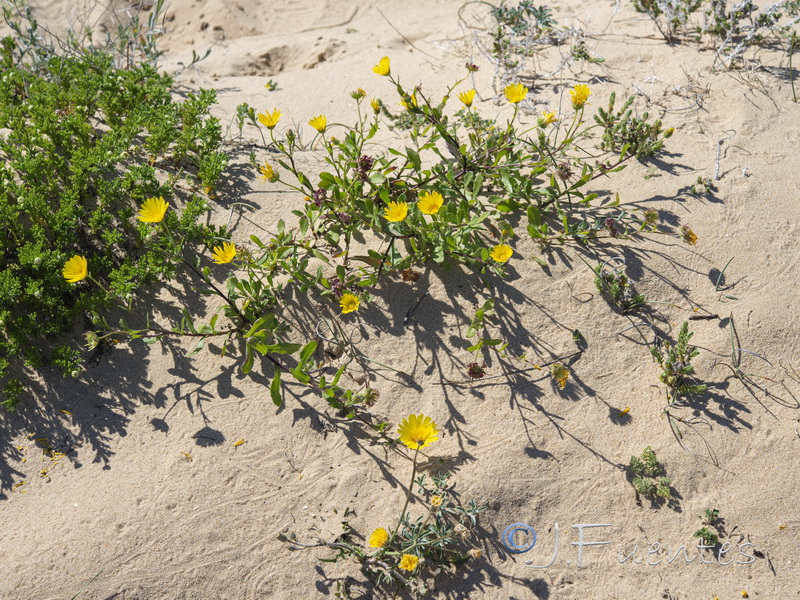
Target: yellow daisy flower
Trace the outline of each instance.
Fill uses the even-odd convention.
[[[433,495],[431,499],[431,505],[434,507],[438,507],[442,505],[444,497],[440,495]]]
[[[139,212],[138,219],[144,222],[157,223],[162,222],[169,205],[162,196],[147,199],[142,205]]]
[[[380,527],[373,531],[369,538],[368,543],[369,547],[374,548],[379,548],[384,546],[387,542],[389,538],[389,535],[385,528]]]
[[[526,97],[528,90],[526,87],[519,83],[514,83],[507,86],[504,90],[505,95],[508,101],[513,104],[516,104],[520,102]]]
[[[556,114],[557,113],[553,112],[543,111],[541,119],[541,126],[546,126],[556,121],[557,121]]]
[[[573,106],[576,110],[582,108],[587,101],[591,91],[587,85],[583,84],[577,84],[570,92]]]
[[[357,101],[363,99],[366,95],[366,91],[361,88],[359,88],[355,90],[350,92],[351,98],[352,98]]]
[[[380,59],[379,63],[372,68],[373,72],[379,75],[384,76],[389,76],[391,71],[390,70],[390,60],[388,56],[384,56],[384,57]]]
[[[391,222],[398,222],[402,221],[406,218],[408,211],[408,206],[406,202],[399,202],[391,201],[384,211],[384,217]]]
[[[232,261],[236,254],[236,249],[234,244],[230,242],[225,242],[220,246],[215,246],[212,250],[212,256],[215,263],[220,264],[228,263]]]
[[[62,274],[66,280],[71,283],[75,283],[85,279],[88,275],[88,264],[86,258],[80,255],[75,255],[66,262],[62,270]]]
[[[439,211],[443,204],[443,198],[441,194],[435,191],[431,192],[423,192],[420,196],[417,205],[422,213],[430,215],[434,215]]]
[[[326,129],[327,123],[325,115],[320,115],[311,119],[307,122],[315,129],[322,134]]]
[[[417,450],[428,446],[439,439],[437,427],[430,417],[421,414],[419,415],[410,415],[403,420],[398,428],[399,440],[410,449]]]
[[[351,293],[346,293],[342,295],[340,301],[340,305],[343,314],[345,314],[356,311],[360,308],[360,302],[359,298]]]
[[[372,108],[374,113],[376,114],[380,113],[382,105],[382,101],[379,99],[375,98],[370,101],[370,104]]]
[[[276,108],[274,108],[272,113],[267,112],[266,114],[262,113],[258,113],[258,120],[266,127],[271,130],[276,126],[282,113]]]
[[[410,572],[411,571],[415,570],[419,563],[419,559],[416,555],[404,554],[401,559],[399,564],[399,568]]]
[[[266,160],[263,165],[258,168],[262,175],[258,178],[264,182],[274,182],[278,180],[277,174],[273,167]]]
[[[471,107],[475,97],[476,93],[476,89],[470,89],[470,90],[460,93],[458,97],[467,107]]]
[[[504,263],[508,261],[511,257],[513,255],[513,251],[511,247],[505,244],[500,244],[495,246],[494,246],[490,253],[490,257],[494,260],[499,263]]]

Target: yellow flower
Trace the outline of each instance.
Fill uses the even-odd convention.
[[[372,68],[373,72],[379,75],[384,76],[389,76],[391,71],[390,70],[390,60],[388,56],[384,56],[384,57],[380,59],[379,63]]]
[[[265,162],[263,165],[258,168],[262,175],[258,178],[264,182],[276,182],[279,178],[276,172],[269,162]]]
[[[541,119],[541,126],[546,126],[558,120],[557,119],[555,112],[543,111]]]
[[[71,283],[75,283],[85,279],[88,275],[88,264],[86,258],[80,255],[75,255],[66,262],[62,270],[62,274],[67,281]]]
[[[379,99],[375,98],[370,101],[370,104],[375,114],[376,114],[380,113],[382,105],[382,101]]]
[[[569,369],[563,365],[559,363],[554,363],[551,368],[551,373],[556,383],[560,389],[564,389],[566,385],[569,375]]]
[[[415,570],[419,562],[419,558],[417,556],[408,554],[404,554],[401,559],[399,564],[399,568],[407,571],[411,571]]]
[[[435,215],[440,209],[443,204],[443,198],[441,194],[435,191],[433,192],[423,192],[420,196],[417,205],[422,213],[430,215]]]
[[[373,531],[369,538],[368,543],[369,547],[374,548],[378,548],[382,547],[387,543],[389,536],[388,532],[384,528],[380,527]]]
[[[358,90],[351,91],[350,95],[353,99],[357,101],[363,99],[366,95],[366,91],[361,88],[356,89]]]
[[[340,304],[343,314],[345,314],[356,311],[360,308],[360,301],[358,297],[350,293],[346,293],[342,295],[340,300]]]
[[[272,113],[258,113],[258,120],[266,127],[271,130],[276,126],[282,113],[276,108],[275,108]]]
[[[220,246],[215,246],[212,250],[212,257],[217,264],[222,264],[231,262],[236,254],[236,249],[234,244],[230,242],[225,242]]]
[[[582,108],[585,103],[586,103],[591,92],[590,88],[584,84],[577,84],[570,92],[573,106],[576,110]]]
[[[681,237],[683,241],[690,245],[696,245],[698,237],[688,226],[685,225],[681,227]]]
[[[499,263],[504,263],[508,261],[514,253],[511,247],[505,244],[500,244],[495,246],[494,246],[490,253],[490,257],[495,261]]]
[[[421,414],[419,415],[410,415],[403,420],[398,428],[399,440],[410,449],[417,450],[428,446],[439,439],[437,427],[430,417]]]
[[[431,499],[431,505],[434,507],[438,507],[442,505],[443,501],[443,496],[439,495],[433,495]]]
[[[401,99],[400,103],[405,109],[410,111],[412,107],[418,107],[418,101],[415,93],[410,96],[410,102],[408,102],[404,99]]]
[[[320,115],[311,119],[307,122],[316,130],[321,133],[326,130],[327,123],[325,115]]]
[[[408,206],[406,202],[399,202],[391,201],[385,209],[384,216],[389,222],[398,222],[402,221],[406,218],[408,211]]]
[[[519,83],[515,83],[507,86],[504,91],[506,97],[509,102],[513,104],[516,104],[520,102],[526,97],[528,90],[526,87]]]
[[[470,89],[470,90],[463,92],[459,94],[459,98],[467,107],[471,107],[476,94],[476,89]]]
[[[157,223],[162,222],[169,204],[165,202],[164,198],[160,196],[147,199],[142,205],[139,214],[138,219],[144,222]]]

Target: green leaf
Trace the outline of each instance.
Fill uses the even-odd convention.
[[[337,385],[339,380],[345,371],[346,365],[342,365],[337,371],[331,383],[332,387],[333,386]]]
[[[320,180],[320,187],[326,189],[330,189],[336,186],[336,179],[331,173],[327,172],[322,172],[319,174]]]
[[[290,371],[291,373],[300,383],[307,384],[310,382],[310,376],[304,371],[299,368],[291,368]]]
[[[310,181],[303,173],[299,172],[298,171],[296,175],[299,182],[304,186],[313,191],[313,187]]]
[[[300,353],[300,364],[305,365],[313,355],[317,347],[317,340],[312,340],[306,344],[303,348]]]
[[[283,402],[281,394],[281,369],[276,366],[275,369],[275,374],[270,386],[270,394],[273,402],[276,406],[280,407]]]
[[[421,160],[419,154],[415,151],[409,148],[406,148],[406,153],[415,171],[421,170]]]
[[[538,207],[534,205],[528,206],[527,214],[530,225],[537,226],[541,225],[541,213]]]
[[[513,212],[518,209],[521,205],[516,201],[508,199],[504,201],[497,204],[496,207],[498,211],[506,213]]]
[[[280,354],[292,354],[301,348],[301,344],[281,342],[282,343],[271,344],[267,346],[268,352]]]
[[[264,327],[270,321],[274,322],[275,319],[273,313],[267,313],[258,319],[243,337],[247,338],[253,336],[256,332]]]
[[[542,233],[541,233],[531,225],[527,225],[527,230],[529,234],[532,238],[540,238],[544,237]]]
[[[246,353],[245,360],[241,367],[241,371],[245,374],[248,374],[251,370],[254,363],[254,359],[253,350],[249,343],[246,347]]]

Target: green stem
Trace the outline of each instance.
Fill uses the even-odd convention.
[[[797,35],[795,31],[792,31],[792,35],[789,54],[789,65],[790,79],[793,97],[793,101],[796,103],[798,102],[795,88],[794,79],[794,73],[792,63],[792,57],[794,52],[795,46],[797,39]]]
[[[417,460],[419,453],[419,445],[415,450],[413,461],[412,474],[411,481],[407,493],[405,502],[402,510],[401,510],[397,525],[391,536],[389,542],[385,545],[388,547],[397,535],[403,522],[410,499],[413,493],[413,485],[416,477],[417,465]]]

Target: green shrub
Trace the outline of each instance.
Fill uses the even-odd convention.
[[[33,53],[30,39],[19,35],[3,38],[0,50],[0,128],[8,132],[0,136],[0,370],[1,404],[13,408],[24,388],[25,370],[54,364],[77,376],[82,355],[65,337],[82,315],[94,315],[110,304],[112,295],[132,301],[138,288],[175,276],[185,244],[204,244],[224,232],[198,222],[209,208],[199,189],[211,192],[225,165],[218,120],[207,113],[216,96],[213,91],[201,91],[178,103],[171,98],[172,80],[146,61],[126,69],[117,67],[112,52],[68,46],[59,51],[38,46]],[[171,235],[155,235],[153,225],[136,220],[137,208],[146,198],[164,196],[172,206],[163,220]],[[86,282],[68,283],[62,275],[63,263],[77,254],[86,257],[90,274],[107,282],[107,289]]]

